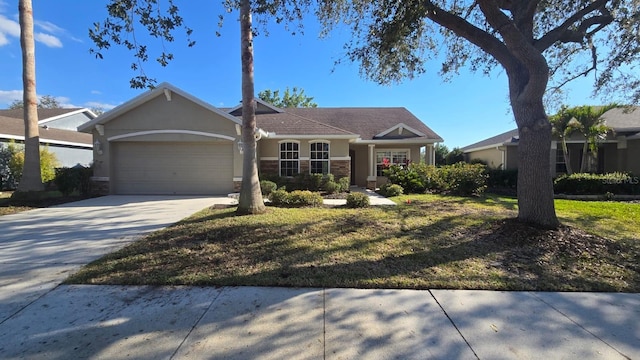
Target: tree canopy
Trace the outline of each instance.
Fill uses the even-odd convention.
[[[313,102],[313,97],[306,96],[303,89],[295,87],[290,91],[288,86],[281,97],[279,89],[274,91],[267,89],[259,92],[258,97],[263,100],[277,107],[283,108],[312,107],[317,107],[317,103]]]
[[[59,102],[54,96],[50,95],[43,95],[38,99],[37,108],[45,108],[50,109],[55,108],[59,108],[62,106]],[[24,102],[21,100],[15,100],[9,105],[9,109],[24,109]]]

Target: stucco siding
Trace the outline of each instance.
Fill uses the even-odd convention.
[[[173,94],[172,100],[168,102],[164,96],[158,96],[110,121],[105,127],[105,136],[110,137],[136,132],[154,130],[171,130],[175,129],[197,131],[237,137],[235,130],[235,123],[202,107],[179,95]]]
[[[637,176],[640,176],[640,139],[634,140],[627,140],[627,165],[626,170]]]
[[[468,157],[469,161],[478,160],[482,161],[492,168],[501,168],[503,165],[503,152],[495,148],[489,148],[491,149],[486,149],[472,152],[468,153]]]
[[[48,121],[41,123],[42,126],[46,125],[47,126],[53,128],[77,131],[77,127],[91,120],[91,119],[87,117],[84,113],[78,113],[80,114],[75,114],[63,117],[52,121]]]

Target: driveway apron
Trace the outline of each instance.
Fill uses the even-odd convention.
[[[170,225],[206,207],[218,203],[229,204],[235,200],[226,198],[169,196],[105,196],[43,209],[38,209],[17,214],[0,217],[0,323],[62,282],[70,273],[87,263],[124,246],[144,234]]]

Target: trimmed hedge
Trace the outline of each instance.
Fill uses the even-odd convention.
[[[616,195],[636,195],[640,194],[640,179],[628,173],[614,172],[615,173],[601,174],[577,173],[570,175],[562,175],[555,179],[554,184],[554,191],[556,194],[579,195],[603,195],[609,193]]]
[[[348,192],[350,185],[350,177],[343,177],[337,180],[337,182],[333,174],[321,175],[323,174],[306,174],[299,174],[293,177],[282,177],[272,174],[267,174],[261,175],[262,181],[270,181],[276,183],[278,188],[284,188],[290,191],[297,190],[308,190],[314,192],[324,191],[330,194],[337,193]]]
[[[65,196],[69,195],[75,191],[77,191],[83,196],[87,196],[90,194],[91,186],[91,178],[93,175],[93,169],[79,166],[71,168],[64,167],[55,169],[55,175],[54,182],[58,190]]]
[[[289,192],[283,189],[277,189],[269,194],[269,199],[274,206],[291,207],[306,207],[304,206],[318,207],[323,205],[323,198],[319,193],[306,190],[296,190]]]
[[[400,185],[406,194],[431,192],[440,193],[448,193],[465,196],[482,193],[486,188],[487,179],[486,166],[479,164],[469,164],[461,162],[451,165],[447,165],[438,167],[422,163],[418,164],[412,163],[405,166],[393,165],[383,171],[390,183]]]

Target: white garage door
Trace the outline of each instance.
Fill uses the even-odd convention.
[[[196,195],[225,194],[231,192],[233,188],[233,164],[232,143],[217,144],[190,142],[115,142],[111,144],[112,178],[115,194],[167,194]]]

